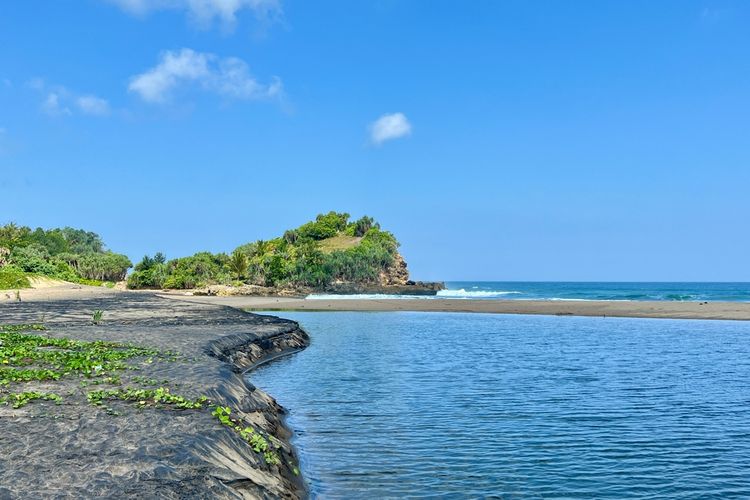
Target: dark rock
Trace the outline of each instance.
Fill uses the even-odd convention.
[[[338,294],[378,294],[401,295],[436,295],[438,291],[446,289],[443,282],[410,282],[413,284],[395,285],[361,284],[347,283],[332,284],[324,289],[324,292]]]

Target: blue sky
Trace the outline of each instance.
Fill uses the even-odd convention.
[[[495,1],[109,0],[25,1],[0,5],[0,223],[11,221],[35,227],[76,226],[99,232],[111,248],[137,258],[161,250],[172,258],[201,250],[229,251],[243,242],[272,237],[329,209],[373,215],[398,236],[415,279],[580,280],[705,280],[750,281],[750,196],[750,5],[740,1]]]

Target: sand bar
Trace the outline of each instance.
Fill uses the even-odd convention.
[[[666,301],[571,301],[436,299],[312,299],[278,297],[231,296],[227,297],[169,295],[174,298],[200,303],[217,304],[258,311],[264,310],[271,311],[296,310],[303,311],[405,311],[460,312],[514,314],[531,314],[573,316],[598,316],[652,318],[736,320],[750,320],[750,303],[738,302],[688,302]]]

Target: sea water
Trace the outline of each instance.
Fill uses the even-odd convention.
[[[423,299],[446,298],[454,299],[553,300],[654,300],[677,301],[750,301],[750,283],[670,282],[502,282],[481,281],[477,282],[446,282],[446,290],[439,291],[436,296],[348,295],[312,294],[309,299],[344,298],[352,299],[361,298],[419,298]]]
[[[472,498],[493,496],[505,498],[750,498],[750,324],[745,322],[496,315],[452,313],[306,313],[273,313],[299,321],[312,337],[310,348],[265,366],[250,375],[252,382],[275,396],[289,411],[288,422],[294,431],[303,473],[315,498],[390,498],[409,497]]]

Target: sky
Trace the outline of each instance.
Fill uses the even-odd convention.
[[[243,242],[270,238],[330,210],[373,216],[398,237],[413,278],[429,280],[750,281],[750,4],[743,1],[574,1],[322,0],[27,0],[0,4],[0,221],[42,227],[75,226],[98,232],[110,248],[136,260],[160,250],[172,258],[200,251],[230,251]]]

